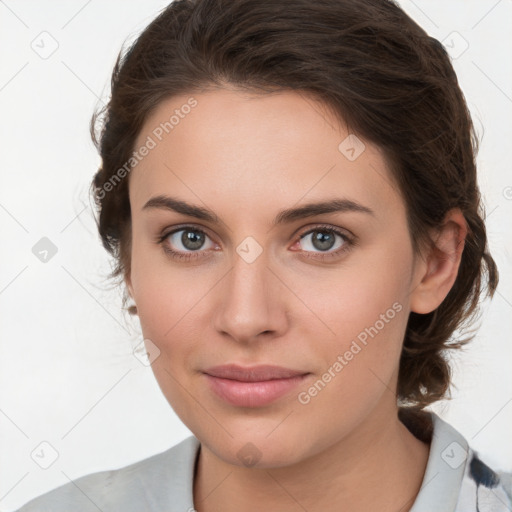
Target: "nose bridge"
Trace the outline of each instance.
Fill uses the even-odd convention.
[[[254,302],[257,305],[261,306],[266,300],[269,272],[267,267],[268,263],[266,255],[261,254],[253,260],[246,259],[239,252],[233,259],[233,264],[229,279],[232,297],[237,298],[239,304]]]
[[[226,275],[222,289],[222,295],[217,303],[216,326],[219,331],[224,331],[239,341],[248,340],[255,337],[262,332],[278,330],[282,324],[278,321],[283,313],[279,308],[276,278],[268,267],[269,262],[266,253],[260,245],[260,250],[251,240],[242,242],[237,248],[237,252],[233,256],[232,270]]]

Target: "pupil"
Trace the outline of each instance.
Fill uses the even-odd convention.
[[[199,249],[202,245],[204,241],[204,235],[205,234],[191,231],[184,231],[182,237],[182,242],[185,247],[190,250]]]
[[[332,233],[329,233],[317,231],[313,235],[313,244],[317,249],[322,250],[326,250],[332,248],[334,243],[334,238]]]

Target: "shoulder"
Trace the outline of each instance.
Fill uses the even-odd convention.
[[[460,490],[456,512],[462,512],[468,510],[477,510],[480,512],[508,512],[512,510],[512,472],[496,470],[487,465],[473,449],[469,447],[467,462],[465,466],[464,474]]]
[[[510,512],[512,508],[512,473],[498,470],[485,463],[480,455],[454,427],[437,416],[433,414],[434,432],[437,436],[435,442],[437,450],[441,452],[441,457],[444,467],[449,466],[447,470],[455,476],[454,481],[457,499],[455,512]]]
[[[412,414],[411,411],[401,411],[401,420],[417,438],[430,443],[430,453],[421,488],[410,512],[429,512],[433,510],[440,512],[512,512],[512,474],[505,471],[499,471],[484,463],[481,457],[469,444],[463,435],[450,424],[432,411],[424,411]]]
[[[73,509],[82,512],[111,512],[115,511],[132,512],[143,510],[170,512],[175,508],[185,512],[192,502],[192,487],[194,467],[200,444],[195,436],[191,436],[165,451],[121,468],[103,471],[83,476],[35,498],[20,508],[17,512],[68,512]]]
[[[444,462],[458,474],[458,498],[455,512],[465,512],[469,511],[482,512],[510,512],[512,508],[512,473],[494,468],[484,462],[481,456],[454,427],[437,416],[433,416],[435,426],[434,430],[440,438],[444,438],[444,447],[438,443],[438,450],[443,448],[442,455]],[[460,465],[460,471],[457,471],[457,465]]]

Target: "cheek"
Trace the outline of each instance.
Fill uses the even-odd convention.
[[[322,368],[311,386],[299,390],[297,411],[304,414],[304,421],[313,422],[319,421],[325,430],[325,436],[338,436],[336,428],[325,428],[326,424],[349,430],[382,400],[393,401],[403,338],[407,322],[408,310],[398,301],[393,301],[393,295],[376,298],[375,293],[348,300],[339,300],[337,304],[333,303],[336,313],[331,316],[331,324],[337,336],[328,336],[316,349],[316,356],[321,358],[323,362]]]
[[[140,241],[135,237],[132,255],[131,270],[131,278],[137,310],[144,336],[148,338],[162,341],[174,337],[187,321],[187,313],[200,299],[205,292],[200,289],[203,281],[173,266],[167,262],[160,247],[152,247],[147,243]]]
[[[377,324],[378,329],[394,335],[403,330],[403,325],[406,320],[403,315],[396,315],[401,310],[406,311],[408,307],[410,274],[412,262],[411,255],[406,246],[399,251],[391,246],[380,246],[374,249],[354,253],[354,257],[328,275],[325,273],[295,281],[297,285],[297,295],[307,298],[308,307],[315,317],[314,327],[334,339],[338,339],[340,343],[344,343]],[[382,321],[386,323],[382,330]]]
[[[324,376],[329,383],[314,407],[329,409],[329,401],[334,400],[354,410],[380,397],[396,376],[408,317],[409,283],[412,258],[406,243],[398,250],[390,243],[360,253],[347,265],[330,274],[329,279],[317,279],[315,287],[303,282],[297,294],[308,297],[307,304],[316,317],[310,325],[307,337],[314,340],[321,331],[323,342],[315,346],[316,355],[322,359]],[[336,411],[324,412],[336,416]]]
[[[203,307],[200,300],[201,295],[198,290],[192,291],[186,289],[185,283],[181,283],[181,278],[170,280],[157,272],[148,270],[144,275],[144,281],[138,283],[137,294],[137,306],[143,337],[150,340],[156,346],[159,351],[158,355],[151,365],[151,369],[162,392],[177,414],[188,424],[190,411],[190,398],[186,392],[188,379],[192,370],[191,365],[194,353],[199,350],[198,343],[204,330],[200,328],[198,319]],[[185,291],[181,291],[182,284]]]
[[[181,283],[177,280],[166,282],[161,279],[154,281],[148,276],[147,281],[140,287],[137,297],[137,308],[142,330],[144,337],[152,340],[159,348],[161,352],[166,354],[169,358],[175,360],[172,356],[182,358],[184,353],[192,349],[202,330],[202,319],[205,318],[204,306],[201,302],[201,298],[205,293],[195,287],[187,290],[184,284],[184,291],[181,291]]]

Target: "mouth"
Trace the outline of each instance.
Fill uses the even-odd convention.
[[[260,407],[271,403],[288,394],[295,388],[301,384],[310,373],[277,366],[265,365],[250,367],[244,367],[234,364],[213,367],[203,372],[209,384],[211,390],[220,398],[231,405],[243,407]]]

